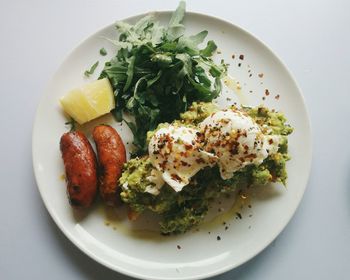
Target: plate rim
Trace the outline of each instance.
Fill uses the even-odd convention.
[[[253,33],[230,21],[216,16],[199,12],[190,11],[186,11],[185,15],[190,16],[190,15],[204,17],[220,22],[233,27],[257,41],[261,44],[275,57],[278,62],[284,69],[297,90],[300,99],[303,105],[302,109],[305,111],[306,120],[304,120],[306,125],[308,134],[307,136],[309,149],[307,156],[308,161],[307,166],[305,182],[299,196],[294,208],[289,213],[285,220],[275,234],[271,236],[270,240],[261,246],[251,255],[233,264],[220,267],[208,273],[203,274],[199,273],[188,276],[176,277],[176,279],[201,279],[215,276],[231,270],[240,266],[253,258],[259,254],[265,249],[278,237],[291,221],[302,200],[310,179],[313,153],[313,145],[312,130],[310,118],[303,93],[291,72],[277,54],[266,43]],[[35,155],[35,134],[39,117],[38,112],[43,105],[49,86],[54,80],[58,70],[69,60],[73,53],[83,45],[87,41],[94,37],[98,33],[103,30],[113,27],[116,21],[103,26],[97,29],[90,34],[79,41],[64,57],[47,83],[42,93],[35,112],[35,116],[32,128],[32,163],[35,180],[42,200],[47,210],[57,226],[67,238],[71,242],[86,255],[94,260],[98,263],[112,270],[122,274],[141,279],[151,279],[156,280],[165,279],[156,276],[146,277],[134,271],[129,270],[117,265],[112,265],[107,261],[97,255],[92,251],[85,247],[83,243],[77,238],[72,235],[61,222],[59,218],[42,193],[43,189],[40,185],[37,165],[37,155]],[[132,21],[150,14],[171,14],[174,10],[155,10],[143,13],[135,14],[125,18],[120,21]],[[167,279],[175,279],[174,277],[167,277]]]

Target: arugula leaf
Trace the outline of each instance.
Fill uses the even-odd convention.
[[[195,35],[187,37],[184,36],[179,38],[177,48],[178,51],[184,51],[190,54],[191,55],[195,55],[199,54],[199,52],[198,45],[203,42],[208,33],[208,31],[204,30]]]
[[[123,89],[124,93],[130,86],[133,78],[134,72],[134,66],[135,60],[135,56],[132,56],[130,59],[126,74],[127,75],[127,79],[125,85]]]
[[[116,108],[111,111],[115,119],[119,122],[121,122],[123,119],[123,108],[121,106],[117,105]]]
[[[151,59],[152,62],[157,62],[160,67],[164,67],[169,66],[172,62],[172,57],[166,54],[162,54],[156,53],[158,54],[153,55]]]
[[[207,44],[206,48],[200,51],[200,55],[205,56],[203,57],[208,57],[212,56],[215,51],[217,48],[217,46],[214,41],[211,40],[207,42]]]
[[[183,63],[183,67],[182,68],[178,74],[179,75],[177,76],[182,78],[187,75],[192,75],[192,63],[190,55],[189,55],[186,53],[179,53],[181,54],[177,54],[175,57]]]
[[[208,34],[208,31],[206,30],[204,30],[198,33],[199,34],[193,35],[188,37],[189,41],[190,42],[195,46],[196,46],[204,41],[204,40]]]
[[[85,76],[88,77],[93,74],[97,67],[99,63],[99,61],[98,61],[94,63],[88,71],[87,69],[84,73]]]
[[[169,22],[167,32],[167,39],[171,41],[176,39],[183,35],[185,30],[185,26],[182,24],[185,14],[186,5],[185,1],[180,1],[179,5],[173,14]]]
[[[133,121],[126,122],[134,135],[133,143],[136,148],[134,155],[141,155],[147,152],[146,136],[148,131],[154,130],[159,123],[172,122],[195,101],[211,101],[221,93],[221,77],[225,74],[227,66],[222,62],[218,65],[210,58],[218,46],[212,41],[208,41],[205,48],[200,49],[199,45],[204,42],[208,32],[205,30],[191,36],[184,36],[185,29],[183,22],[185,11],[185,2],[181,1],[166,27],[160,25],[155,19],[153,15],[146,16],[133,25],[119,21],[116,26],[119,33],[119,40],[107,39],[119,48],[115,56],[106,64],[99,78],[109,78],[114,91],[116,107],[112,112],[115,118],[120,122],[123,118],[123,113],[127,113],[133,117]]]
[[[186,3],[185,1],[180,1],[180,2],[177,8],[174,13],[173,13],[168,25],[168,27],[171,27],[175,25],[181,24],[183,20],[185,15]]]
[[[196,66],[195,70],[196,76],[197,80],[198,78],[199,83],[203,84],[204,86],[209,87],[211,86],[211,81],[207,76],[205,71],[202,67],[198,66]]]
[[[147,82],[147,88],[149,88],[155,83],[159,80],[162,74],[162,70],[159,70],[156,76],[154,76],[151,80],[150,78]]]
[[[138,39],[141,37],[142,39],[142,35],[144,31],[150,27],[154,19],[154,16],[152,15],[146,15],[146,16],[142,18],[131,28],[136,34],[140,36]]]

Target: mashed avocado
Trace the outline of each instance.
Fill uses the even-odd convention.
[[[198,102],[200,103],[194,102],[189,109],[189,110],[181,114],[180,117],[181,121],[186,124],[196,125],[203,120],[213,113],[218,111],[220,109],[213,103],[208,103]]]
[[[251,164],[236,172],[232,178],[225,180],[221,178],[218,166],[204,168],[198,172],[191,180],[190,184],[184,187],[181,192],[176,192],[169,186],[165,184],[160,188],[156,195],[148,192],[147,190],[155,185],[150,178],[155,169],[147,156],[145,157],[132,159],[125,164],[122,176],[120,180],[122,187],[121,197],[123,201],[129,205],[134,212],[141,213],[147,209],[159,214],[163,217],[160,225],[160,229],[163,234],[178,233],[182,233],[199,224],[207,213],[210,202],[224,193],[229,193],[244,185],[264,185],[270,182],[277,182],[286,183],[287,175],[285,167],[289,157],[287,153],[288,147],[287,137],[293,130],[291,127],[285,124],[286,120],[282,113],[267,110],[263,107],[251,108],[245,107],[241,109],[252,117],[261,128],[264,134],[277,135],[281,135],[282,139],[279,144],[278,152],[269,156],[258,166]],[[190,126],[195,126],[211,114],[219,110],[215,104],[211,103],[193,103],[189,110],[181,115],[180,120],[175,121]],[[148,140],[154,132],[149,132],[147,136]],[[160,124],[159,128],[167,124]]]

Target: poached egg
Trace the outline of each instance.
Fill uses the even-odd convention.
[[[191,178],[200,170],[205,167],[214,165],[217,161],[217,157],[210,153],[202,149],[203,140],[202,135],[197,129],[179,125],[171,124],[171,125],[158,129],[151,138],[149,144],[149,156],[152,164],[159,172],[165,182],[177,192],[181,191],[183,187],[189,184]]]
[[[261,164],[266,157],[270,154],[278,152],[278,146],[280,141],[280,137],[275,135],[264,135],[259,127],[253,120],[253,119],[244,112],[233,109],[229,109],[216,112],[212,114],[201,122],[199,126],[200,130],[204,137],[204,149],[208,152],[212,153],[218,157],[218,164],[222,179],[230,179],[235,172],[251,164]]]

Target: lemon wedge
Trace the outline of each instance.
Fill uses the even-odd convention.
[[[64,96],[59,100],[65,112],[69,115],[76,121],[80,124],[82,124],[108,113],[115,108],[115,103],[112,86],[107,78],[96,80],[79,88],[74,89],[70,91]]]

